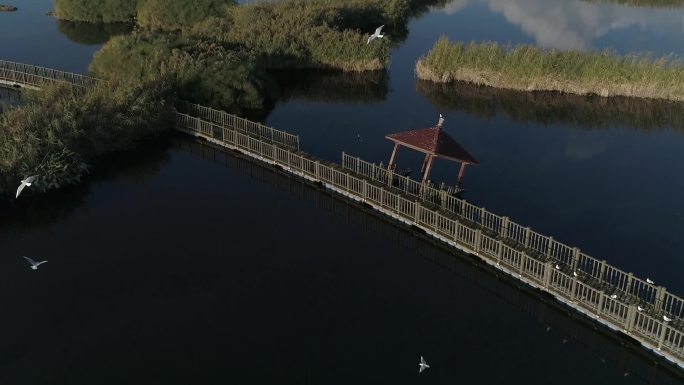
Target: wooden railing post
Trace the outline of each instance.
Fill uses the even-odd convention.
[[[504,238],[506,238],[508,237],[509,217],[505,216],[503,216],[502,219],[500,231],[500,236]]]
[[[550,286],[552,276],[554,269],[553,263],[550,261],[548,261],[544,263],[544,267],[543,284],[546,289]]]
[[[500,240],[498,240],[497,258],[497,260],[496,264],[499,265],[501,264],[504,246],[503,242]]]
[[[631,334],[635,321],[637,313],[637,306],[633,304],[629,304],[628,307],[627,317],[625,325],[625,331],[629,334]]]
[[[551,257],[552,255],[552,245],[554,241],[554,237],[550,236],[546,239],[548,239],[547,247],[545,253],[545,257]]]
[[[481,247],[480,246],[482,235],[482,233],[480,229],[477,229],[475,232],[475,242],[474,246],[475,252],[479,253]]]
[[[572,265],[572,270],[574,273],[577,269],[578,264],[579,262],[579,258],[580,252],[579,248],[575,247],[573,248]]]
[[[600,292],[599,290],[599,301],[597,309],[597,314],[600,319],[601,314],[602,315],[606,297],[607,297],[606,293],[601,290]]]
[[[656,295],[655,306],[656,309],[661,311],[664,310],[665,306],[664,300],[666,293],[666,288],[663,286],[659,286],[657,289]]]
[[[526,248],[529,247],[530,238],[531,234],[530,235],[531,230],[530,227],[526,227],[526,229],[524,245]]]
[[[657,348],[659,350],[661,350],[662,346],[663,345],[666,333],[669,326],[667,322],[661,320],[660,322],[662,326],[661,329],[661,335],[659,336],[659,340]]]
[[[415,223],[420,223],[421,206],[419,202],[417,200],[415,203],[415,208],[414,219]]]
[[[317,181],[321,181],[320,172],[320,161],[315,161],[314,166],[315,164],[315,176]]]

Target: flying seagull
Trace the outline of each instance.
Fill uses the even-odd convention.
[[[381,31],[384,26],[385,25],[382,25],[376,29],[374,33],[368,37],[367,44],[368,45],[373,39],[378,38],[382,38],[386,35],[382,34],[381,35]]]
[[[28,186],[32,186],[33,181],[38,177],[34,175],[35,176],[30,176],[25,179],[22,180],[20,185],[17,190],[16,195],[16,199],[20,195],[24,188]]]
[[[616,294],[612,294],[610,297],[610,298],[615,299],[617,298],[617,295]]]
[[[664,315],[663,314],[663,319],[665,322],[669,322],[673,320],[672,319]]]
[[[638,311],[642,311],[645,309],[643,307],[639,306],[637,306]]]
[[[653,282],[652,280],[648,278],[647,277],[646,282],[650,284],[654,284],[654,280]]]
[[[419,371],[419,373],[421,373],[428,368],[430,368],[430,367],[426,362],[423,357],[424,356],[421,356],[419,366],[420,366]]]
[[[28,261],[31,265],[31,269],[33,270],[37,270],[40,265],[48,262],[47,260],[43,261],[37,262],[30,258],[25,256],[23,256],[24,259]]]
[[[580,276],[579,275],[576,271],[573,271],[573,275],[576,277]]]
[[[558,264],[556,264],[555,267],[558,271],[559,270],[561,269],[561,266]]]

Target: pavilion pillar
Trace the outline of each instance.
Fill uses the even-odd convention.
[[[395,167],[396,155],[398,151],[399,145],[399,143],[395,143],[390,159],[388,164],[388,168],[389,170],[393,170]]]
[[[426,168],[430,155],[428,154],[425,155],[424,161],[421,168],[421,175],[424,175]]]
[[[427,164],[424,171],[422,180],[422,184],[423,184],[428,180],[429,176],[430,175],[434,157],[430,155],[426,156]]]
[[[468,163],[462,161],[458,176],[457,181],[456,187],[460,187],[461,183],[465,170],[465,168]]]

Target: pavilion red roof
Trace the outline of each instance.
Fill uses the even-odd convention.
[[[431,128],[421,129],[391,134],[385,136],[387,139],[418,151],[439,157],[463,162],[473,164],[478,164],[478,161],[441,128],[436,126]]]

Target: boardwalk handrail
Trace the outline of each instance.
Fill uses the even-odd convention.
[[[210,121],[223,127],[234,128],[260,138],[274,142],[284,146],[299,150],[299,136],[254,122],[248,120],[229,113],[189,102],[180,102],[177,107],[181,112]]]
[[[560,265],[564,269],[577,272],[591,277],[601,283],[607,284],[614,288],[626,299],[643,307],[649,306],[673,318],[684,318],[684,300],[666,291],[664,287],[651,284],[628,273],[609,265],[604,261],[591,257],[577,249],[557,241],[551,237],[534,232],[529,228],[513,222],[507,217],[491,213],[485,209],[474,205],[454,195],[445,193],[431,185],[425,186],[419,191],[420,183],[413,181],[418,187],[407,189],[398,188],[406,193],[457,215],[461,221],[466,221],[491,236],[497,235],[508,244],[535,256],[540,260],[548,260]],[[387,169],[343,153],[343,164],[345,168],[385,184],[391,177],[391,172]]]
[[[438,205],[445,201],[445,195],[455,195],[463,191],[461,188],[443,185],[438,186],[429,181],[421,183],[410,178],[410,177],[401,175],[391,170],[386,167],[365,161],[358,157],[352,156],[343,152],[342,157],[342,165],[344,168],[365,176],[373,180],[393,186],[407,194],[412,196],[419,197],[424,200]]]
[[[0,60],[0,80],[3,80],[36,87],[46,83],[57,82],[62,82],[84,87],[97,83],[100,80],[86,75],[74,73],[58,70],[37,66],[22,63],[18,63],[4,60]]]
[[[421,227],[443,241],[472,253],[502,270],[556,296],[560,300],[610,326],[640,340],[645,346],[684,367],[684,329],[679,310],[676,315],[669,309],[680,309],[673,302],[682,300],[666,292],[664,288],[649,284],[606,263],[587,256],[575,248],[570,248],[497,215],[499,232],[492,231],[487,218],[491,213],[483,214],[481,209],[457,199],[458,214],[430,204],[333,163],[326,162],[304,153],[243,133],[239,130],[223,126],[181,113],[176,113],[175,128],[204,138],[222,146],[239,150],[268,163],[277,165],[290,172],[308,179],[320,182],[354,199],[361,200],[389,213],[397,219]],[[649,300],[654,304],[640,311],[637,306]],[[663,313],[678,318],[668,323],[662,319]],[[523,240],[528,248],[521,248],[518,240]],[[542,253],[536,250],[545,248],[549,251]],[[555,267],[562,263],[561,270]],[[476,209],[481,211],[475,215]]]

